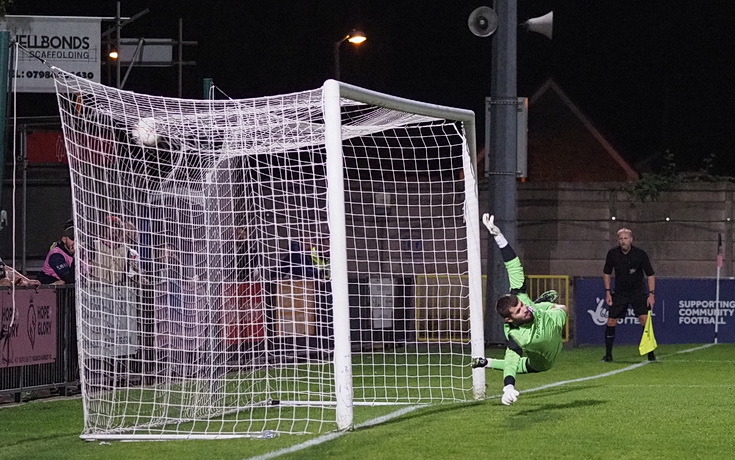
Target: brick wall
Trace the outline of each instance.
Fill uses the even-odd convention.
[[[515,245],[528,274],[554,274],[574,276],[601,276],[605,256],[608,249],[616,245],[616,231],[623,226],[633,230],[634,244],[646,250],[651,258],[658,277],[716,277],[716,260],[718,233],[722,235],[725,264],[721,272],[722,277],[733,276],[733,220],[735,183],[684,183],[674,190],[663,192],[656,201],[642,203],[630,195],[631,185],[618,183],[518,183],[518,241]]]

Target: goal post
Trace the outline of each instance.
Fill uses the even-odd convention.
[[[352,375],[351,340],[350,334],[347,255],[345,226],[344,185],[341,122],[341,107],[339,85],[332,79],[324,84],[324,107],[327,183],[330,236],[330,251],[333,289],[334,329],[334,351],[335,385],[337,392],[336,416],[338,428],[342,430],[350,428],[353,423],[353,402]]]
[[[484,356],[484,317],[482,285],[475,281],[482,278],[481,263],[479,204],[477,189],[477,163],[475,114],[471,111],[415,101],[381,93],[334,80],[328,80],[325,84],[325,111],[335,118],[333,125],[328,123],[328,131],[331,126],[342,126],[336,122],[340,105],[336,103],[338,96],[368,104],[414,114],[453,120],[462,123],[465,137],[465,148],[462,155],[462,169],[465,180],[465,204],[467,240],[469,292],[469,316],[471,335],[471,356]],[[473,371],[473,392],[476,399],[485,397],[485,369],[478,368]],[[341,170],[342,153],[341,148],[341,132],[335,132],[332,137],[333,143],[328,144],[334,153],[336,166]]]
[[[469,368],[471,356],[484,354],[480,242],[474,114],[466,110],[413,101],[330,80],[317,90],[242,100],[186,100],[138,94],[110,88],[54,68],[58,100],[70,170],[76,235],[77,315],[85,439],[169,439],[261,436],[265,433],[312,433],[353,427],[357,406],[448,403],[483,398],[486,373]]]

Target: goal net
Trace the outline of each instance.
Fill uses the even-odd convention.
[[[484,370],[470,370],[470,356],[483,354],[480,246],[472,112],[401,99],[329,80],[318,90],[246,100],[189,100],[157,97],[113,89],[54,68],[60,110],[70,168],[76,234],[77,318],[85,439],[159,439],[261,436],[265,433],[309,433],[354,427],[356,407],[465,401],[484,396]]]

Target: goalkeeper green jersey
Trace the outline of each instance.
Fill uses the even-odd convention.
[[[525,305],[533,308],[534,318],[532,322],[518,326],[506,322],[503,329],[509,344],[505,354],[504,378],[510,376],[515,378],[516,373],[524,373],[528,371],[525,367],[529,366],[536,371],[545,371],[552,367],[562,348],[562,330],[566,321],[566,313],[563,309],[553,308],[554,304],[546,302],[535,305],[526,292],[520,292],[524,285],[525,275],[519,258],[515,257],[505,263],[509,278],[511,290],[519,299]],[[525,364],[521,362],[524,354],[528,360]]]

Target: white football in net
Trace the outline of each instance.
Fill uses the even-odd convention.
[[[150,117],[146,118],[142,118],[136,122],[131,131],[131,137],[137,142],[145,146],[154,146],[158,143],[159,137],[156,131],[155,120]]]

